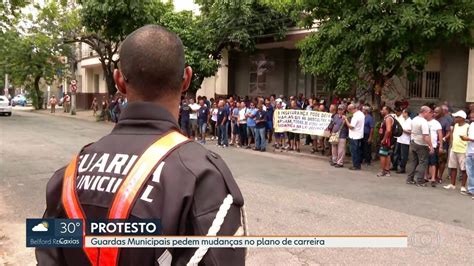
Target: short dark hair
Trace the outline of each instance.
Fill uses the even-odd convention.
[[[157,25],[146,25],[129,34],[120,47],[120,68],[125,80],[131,87],[134,92],[141,96],[146,100],[152,101],[171,93],[179,93],[183,78],[185,65],[184,50],[182,42],[178,36],[174,33],[169,31],[165,28]]]

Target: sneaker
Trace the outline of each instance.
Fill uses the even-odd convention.
[[[352,170],[357,171],[362,169],[359,167],[355,167],[353,166],[348,169],[350,170]]]
[[[460,190],[462,192],[468,192],[466,188],[467,187],[462,186]]]
[[[332,166],[335,166],[337,164],[333,162],[330,162],[331,167]]]
[[[337,164],[333,167],[339,168],[343,168],[343,165],[339,164]]]
[[[222,145],[222,148],[227,148],[229,146],[227,145]]]
[[[391,177],[390,171],[386,171],[385,173],[385,177]]]
[[[473,196],[474,194],[471,193],[467,191],[461,191],[460,193],[463,195],[469,196]]]
[[[416,186],[419,187],[427,187],[427,182],[423,182],[425,183],[416,183]]]
[[[456,189],[456,186],[452,185],[453,184],[449,184],[445,186],[442,187],[445,189]]]
[[[264,152],[267,150],[264,148],[259,151]]]
[[[386,172],[384,171],[380,172],[377,174],[377,177],[382,177],[386,175]]]
[[[415,181],[406,181],[406,184],[415,184]]]
[[[404,174],[407,172],[405,170],[401,169],[399,170],[397,170],[396,173],[399,174]]]

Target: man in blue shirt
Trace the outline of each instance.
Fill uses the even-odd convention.
[[[272,142],[273,130],[273,120],[274,108],[271,104],[270,98],[269,100],[268,97],[265,101],[266,111],[266,129],[268,136],[268,143],[270,143]]]
[[[364,135],[362,145],[363,155],[363,159],[366,163],[367,165],[371,165],[372,155],[372,143],[374,128],[374,119],[371,114],[371,108],[368,106],[363,106],[363,112],[365,116],[364,129]]]
[[[218,141],[217,145],[222,147],[225,148],[228,146],[228,137],[226,124],[227,124],[229,112],[227,110],[224,105],[224,101],[220,100],[218,104],[217,124],[218,128]]]
[[[205,137],[207,129],[207,125],[209,124],[209,109],[205,104],[203,99],[202,98],[199,102],[200,107],[198,111],[198,119],[199,131],[201,136],[201,140],[200,143],[202,144],[206,144]]]
[[[250,144],[252,143],[252,139],[255,143],[255,129],[256,125],[255,118],[257,111],[257,110],[255,107],[255,103],[253,102],[250,103],[250,108],[247,109],[246,117],[247,117],[247,134],[249,139],[247,148],[250,148]]]

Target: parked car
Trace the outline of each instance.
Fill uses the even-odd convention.
[[[6,114],[7,116],[11,116],[12,112],[12,107],[10,106],[8,98],[5,96],[0,96],[0,114]]]
[[[20,94],[18,95],[17,95],[12,99],[11,104],[13,106],[17,105],[26,106],[27,102],[27,100],[25,96]]]

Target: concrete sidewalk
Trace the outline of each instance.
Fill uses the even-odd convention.
[[[69,118],[78,119],[86,121],[93,122],[108,124],[114,124],[111,122],[97,121],[95,116],[93,115],[93,111],[91,110],[78,110],[76,111],[76,115],[71,115],[71,113],[65,113],[63,108],[61,107],[57,107],[55,113],[51,113],[50,109],[46,110],[42,109],[43,110],[30,110],[32,111],[39,114],[54,116],[64,117]]]

